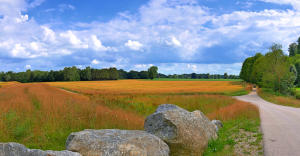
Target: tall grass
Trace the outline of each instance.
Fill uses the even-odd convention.
[[[200,110],[206,114],[211,119],[219,119],[225,122],[243,118],[251,119],[257,117],[257,109],[251,104],[240,102],[230,97],[222,95],[205,94],[205,92],[223,94],[229,91],[235,92],[244,88],[240,83],[236,84],[227,81],[221,82],[191,82],[187,83],[183,81],[177,82],[164,83],[156,81],[150,81],[127,80],[123,81],[87,82],[63,82],[43,84],[39,83],[6,85],[0,88],[0,142],[19,142],[31,148],[36,148],[58,150],[64,149],[66,137],[72,132],[87,129],[104,129],[108,128],[129,129],[143,129],[143,125],[145,117],[154,112],[160,104],[168,103],[175,104],[190,111]],[[62,88],[51,87],[48,84],[54,86]],[[60,89],[64,88],[68,90]]]
[[[270,89],[262,88],[261,87],[258,91],[258,95],[267,101],[277,104],[285,106],[295,107],[296,108],[300,108],[300,100],[293,96],[282,95],[278,93],[276,93]]]
[[[64,148],[66,138],[72,131],[79,131],[88,128],[97,128],[95,129],[106,128],[135,129],[139,129],[143,128],[144,117],[136,114],[119,109],[113,110],[105,106],[96,104],[91,102],[88,97],[80,95],[76,95],[65,91],[42,84],[19,84],[17,85],[10,85],[0,89],[0,112],[1,116],[0,121],[0,125],[1,129],[0,134],[0,141],[3,142],[13,141],[22,143],[31,148],[36,148],[60,150]]]

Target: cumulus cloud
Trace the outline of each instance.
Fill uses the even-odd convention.
[[[117,49],[110,47],[105,47],[102,43],[97,37],[96,35],[91,35],[92,44],[92,48],[96,51],[117,51]]]
[[[174,46],[178,47],[182,46],[181,42],[179,40],[178,41],[176,37],[172,36],[171,39],[171,41],[167,41],[165,42],[169,45],[174,45]]]
[[[0,5],[0,15],[4,16],[0,20],[0,61],[7,59],[22,58],[23,62],[19,68],[23,68],[27,64],[35,64],[35,68],[39,66],[44,67],[42,63],[38,66],[39,62],[48,62],[48,67],[58,66],[87,65],[115,66],[130,69],[147,68],[149,64],[159,64],[165,72],[172,72],[169,70],[185,69],[189,71],[210,72],[215,72],[223,70],[220,66],[227,67],[223,64],[228,64],[228,69],[223,69],[230,73],[237,73],[244,58],[253,55],[256,51],[265,52],[273,42],[282,43],[286,51],[288,44],[296,40],[300,33],[300,21],[299,2],[295,0],[260,0],[270,3],[293,5],[294,9],[287,10],[273,9],[267,9],[259,11],[234,11],[223,14],[215,14],[211,9],[201,5],[195,0],[151,0],[140,7],[136,13],[120,13],[120,15],[105,22],[94,21],[89,23],[78,23],[67,29],[59,28],[50,23],[41,25],[26,13],[27,10],[42,4],[44,0],[36,0],[29,4],[24,0],[1,0]],[[62,8],[73,10],[76,8],[66,4]],[[129,53],[133,51],[144,51],[136,57],[136,53]],[[0,70],[5,70],[9,68],[9,63],[4,69],[0,66]]]
[[[44,38],[43,36],[44,41],[47,41],[52,42],[52,43],[56,41],[56,36],[55,32],[48,27],[46,26],[41,26],[41,27],[43,30],[43,34]]]
[[[140,43],[141,42],[129,40],[125,43],[125,47],[126,46],[131,49],[137,51],[142,50],[140,49],[144,46]]]
[[[98,60],[94,59],[95,60],[92,60],[91,64],[96,65],[98,65],[100,62]]]
[[[271,3],[284,4],[288,4],[294,7],[295,9],[300,10],[300,1],[298,0],[259,0],[262,1]]]
[[[31,65],[27,65],[26,64],[25,69],[31,69]]]

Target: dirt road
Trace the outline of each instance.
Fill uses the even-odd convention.
[[[261,123],[262,130],[264,137],[263,136],[264,148],[264,152],[266,156],[300,156],[300,108],[295,108],[277,105],[266,101],[261,98],[257,95],[255,91],[254,91],[248,95],[236,97],[237,99],[248,102],[252,103],[258,106],[260,111]]]

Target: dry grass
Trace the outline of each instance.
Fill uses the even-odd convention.
[[[15,84],[20,83],[18,82],[12,81],[14,82],[0,82],[0,87],[3,86]]]
[[[62,82],[46,83],[52,86],[70,89],[78,92],[90,94],[118,94],[129,93],[133,94],[148,93],[146,94],[153,93],[157,94],[160,93],[217,93],[232,92],[242,90],[245,88],[238,82],[224,81],[163,81],[153,81],[131,80],[119,80],[117,81],[94,81],[82,82],[84,81],[78,82]]]
[[[10,141],[14,141],[22,143],[30,147],[37,148],[63,149],[66,138],[71,132],[82,130],[88,128],[111,128],[134,129],[139,129],[143,128],[144,117],[120,109],[112,110],[108,107],[95,104],[90,101],[88,97],[63,91],[63,90],[43,84],[16,84],[4,86],[0,90],[0,112],[1,116],[0,121],[0,142]]]
[[[259,96],[268,101],[273,103],[285,106],[296,107],[296,108],[300,108],[300,100],[295,98],[296,97],[290,96],[286,96],[277,94],[269,90],[265,89],[259,89],[258,92]]]
[[[215,93],[233,92],[243,89],[242,85],[224,81],[220,82],[216,81],[162,81],[121,80],[123,81],[75,82],[35,83],[27,84],[14,83],[10,85],[4,85],[0,90],[0,142],[19,142],[31,148],[35,148],[59,150],[64,149],[66,137],[72,132],[90,128],[95,129],[115,128],[122,129],[143,129],[143,125],[145,117],[154,112],[157,107],[161,104],[168,103],[175,104],[190,111],[200,110],[206,114],[212,119],[216,118],[225,121],[240,118],[258,118],[257,109],[253,106],[247,103],[240,102],[230,97],[221,95],[208,95],[204,93]],[[184,93],[202,93],[204,94],[182,94]],[[65,90],[59,88],[65,88]]]
[[[256,106],[249,103],[244,102],[236,100],[235,100],[233,104],[227,106],[217,110],[215,112],[207,114],[210,119],[216,119],[224,121],[229,120],[233,120],[238,118],[257,119],[258,115],[259,117],[259,112],[257,107]]]

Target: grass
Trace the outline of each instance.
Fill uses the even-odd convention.
[[[68,82],[42,83],[35,83],[4,85],[0,90],[0,129],[0,142],[18,142],[24,144],[30,148],[37,148],[47,150],[63,150],[65,147],[65,142],[67,137],[71,132],[80,131],[84,129],[104,129],[108,128],[127,129],[143,129],[143,126],[145,117],[154,112],[160,104],[168,103],[175,104],[190,111],[199,110],[203,112],[211,119],[218,119],[223,121],[225,128],[221,130],[219,139],[210,144],[207,154],[226,153],[227,150],[233,150],[233,145],[230,140],[226,140],[226,136],[238,132],[230,128],[238,124],[236,130],[246,126],[248,122],[256,122],[247,127],[258,127],[259,123],[257,123],[258,111],[256,107],[250,104],[236,100],[226,95],[238,95],[247,93],[247,85],[241,82],[219,81],[157,81],[123,80],[121,81]],[[211,150],[211,148],[217,148],[217,150]]]
[[[300,108],[300,100],[295,98],[296,97],[283,95],[273,92],[272,90],[264,88],[258,90],[258,94],[259,96],[267,101],[277,104],[285,106],[295,107],[296,108]]]
[[[207,149],[204,154],[204,156],[234,156],[236,155],[234,151],[235,151],[234,146],[238,143],[233,136],[239,133],[240,129],[253,132],[253,131],[258,134],[256,140],[257,144],[254,146],[260,146],[259,143],[262,139],[261,134],[258,128],[260,124],[259,119],[255,118],[251,119],[243,118],[239,118],[234,120],[230,120],[223,122],[224,126],[219,132],[218,135],[218,139],[216,140],[212,140],[210,141]]]

